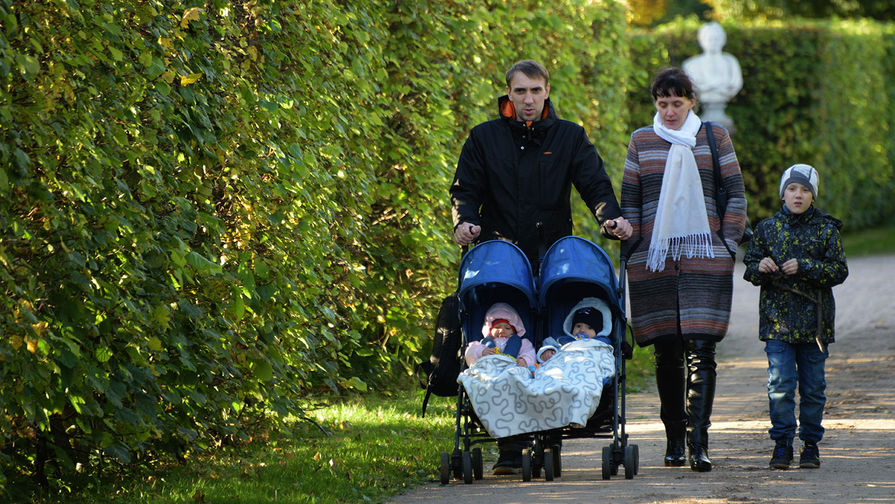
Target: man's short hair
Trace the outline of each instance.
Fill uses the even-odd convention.
[[[507,70],[505,77],[507,87],[510,87],[510,83],[512,78],[517,72],[521,72],[530,78],[544,78],[545,84],[549,84],[549,74],[545,67],[539,63],[533,60],[523,60],[516,63]]]

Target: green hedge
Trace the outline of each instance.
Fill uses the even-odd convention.
[[[695,23],[687,22],[629,39],[622,2],[574,0],[508,6],[505,2],[356,2],[48,0],[41,2],[0,1],[0,214],[0,455],[0,489],[8,476],[34,475],[39,482],[70,485],[73,467],[105,467],[104,461],[140,462],[157,453],[181,454],[257,433],[260,425],[298,415],[310,397],[321,392],[386,388],[409,381],[415,362],[425,357],[439,298],[455,287],[459,248],[452,244],[447,190],[463,140],[472,126],[495,115],[496,97],[504,92],[504,70],[519,58],[537,58],[551,70],[551,95],[560,116],[584,124],[618,187],[629,133],[653,115],[645,84],[658,66],[698,53]],[[740,59],[747,84],[728,109],[738,124],[736,143],[746,179],[753,220],[776,210],[776,186],[780,171],[793,162],[813,162],[822,172],[820,205],[857,227],[880,223],[892,213],[895,106],[895,39],[890,26],[864,22],[800,23],[767,26],[728,26],[728,50]],[[615,244],[597,238],[593,221],[579,201],[574,211],[578,232],[615,251]]]
[[[728,42],[723,50],[738,57],[744,77],[744,89],[728,104],[727,113],[735,120],[736,132],[733,138],[746,183],[750,217],[753,221],[770,215],[780,207],[777,191],[781,172],[795,162],[816,165],[822,176],[818,206],[843,219],[850,229],[861,229],[890,221],[895,205],[890,196],[895,190],[895,171],[890,160],[895,159],[891,132],[895,124],[895,68],[893,64],[893,26],[866,21],[792,21],[788,23],[724,24]],[[632,107],[645,125],[652,113],[647,90],[648,76],[661,65],[679,65],[688,57],[702,52],[695,37],[700,24],[694,21],[681,21],[647,34],[637,34],[631,42],[642,88],[631,95]]]
[[[627,45],[623,7],[619,2],[572,0],[509,7],[503,2],[354,2],[49,0],[42,2],[0,1],[0,75],[5,99],[0,104],[0,281],[0,466],[6,476],[33,475],[41,482],[70,485],[73,467],[102,468],[104,460],[141,461],[161,452],[180,454],[255,434],[261,421],[301,414],[301,407],[313,394],[406,382],[429,340],[438,299],[454,287],[459,249],[452,245],[447,190],[464,137],[473,124],[493,116],[505,69],[523,56],[542,60],[552,72],[552,93],[560,115],[584,124],[619,180],[627,128],[623,120]]]

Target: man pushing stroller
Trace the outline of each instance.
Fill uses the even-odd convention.
[[[522,60],[510,67],[506,73],[506,94],[498,99],[498,117],[473,127],[462,149],[450,191],[455,241],[462,245],[494,239],[508,240],[520,247],[536,271],[538,266],[538,252],[541,247],[547,248],[559,238],[572,234],[571,206],[569,201],[570,185],[574,185],[599,223],[603,234],[614,239],[629,239],[633,228],[622,215],[610,180],[604,169],[602,160],[581,126],[558,117],[549,98],[550,89],[549,74],[541,64],[531,60]],[[501,443],[502,458],[511,458],[514,462],[521,459],[522,443]],[[546,166],[541,159],[550,155],[549,175],[541,175]]]

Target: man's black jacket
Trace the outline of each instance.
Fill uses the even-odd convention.
[[[528,123],[517,120],[512,103],[506,95],[499,99],[499,117],[474,127],[463,147],[450,191],[453,208],[454,227],[464,222],[482,225],[482,233],[478,240],[505,239],[519,245],[536,269],[541,243],[544,250],[561,237],[572,234],[570,192],[573,184],[600,223],[622,215],[610,180],[604,169],[602,160],[581,126],[558,118],[550,101],[546,100],[542,119]],[[604,227],[603,234],[609,236]]]

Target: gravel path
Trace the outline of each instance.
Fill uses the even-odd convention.
[[[710,473],[695,473],[686,468],[663,467],[664,431],[658,419],[658,398],[654,389],[628,396],[628,431],[631,443],[640,446],[640,472],[630,481],[619,475],[608,481],[601,480],[601,450],[609,440],[566,440],[562,451],[563,476],[550,483],[540,479],[524,484],[519,476],[491,476],[487,470],[484,479],[468,485],[456,480],[445,486],[432,482],[391,501],[398,504],[445,502],[475,504],[554,502],[699,503],[816,503],[895,502],[895,280],[895,256],[875,256],[849,260],[850,277],[833,291],[837,302],[837,343],[833,344],[827,366],[828,399],[824,421],[826,435],[820,446],[822,465],[818,470],[769,471],[767,464],[773,444],[767,437],[766,359],[757,335],[759,289],[742,280],[743,265],[739,264],[735,274],[734,307],[729,334],[719,346],[718,384],[710,434],[710,453],[716,468]],[[433,466],[437,466],[437,455],[433,454]]]

